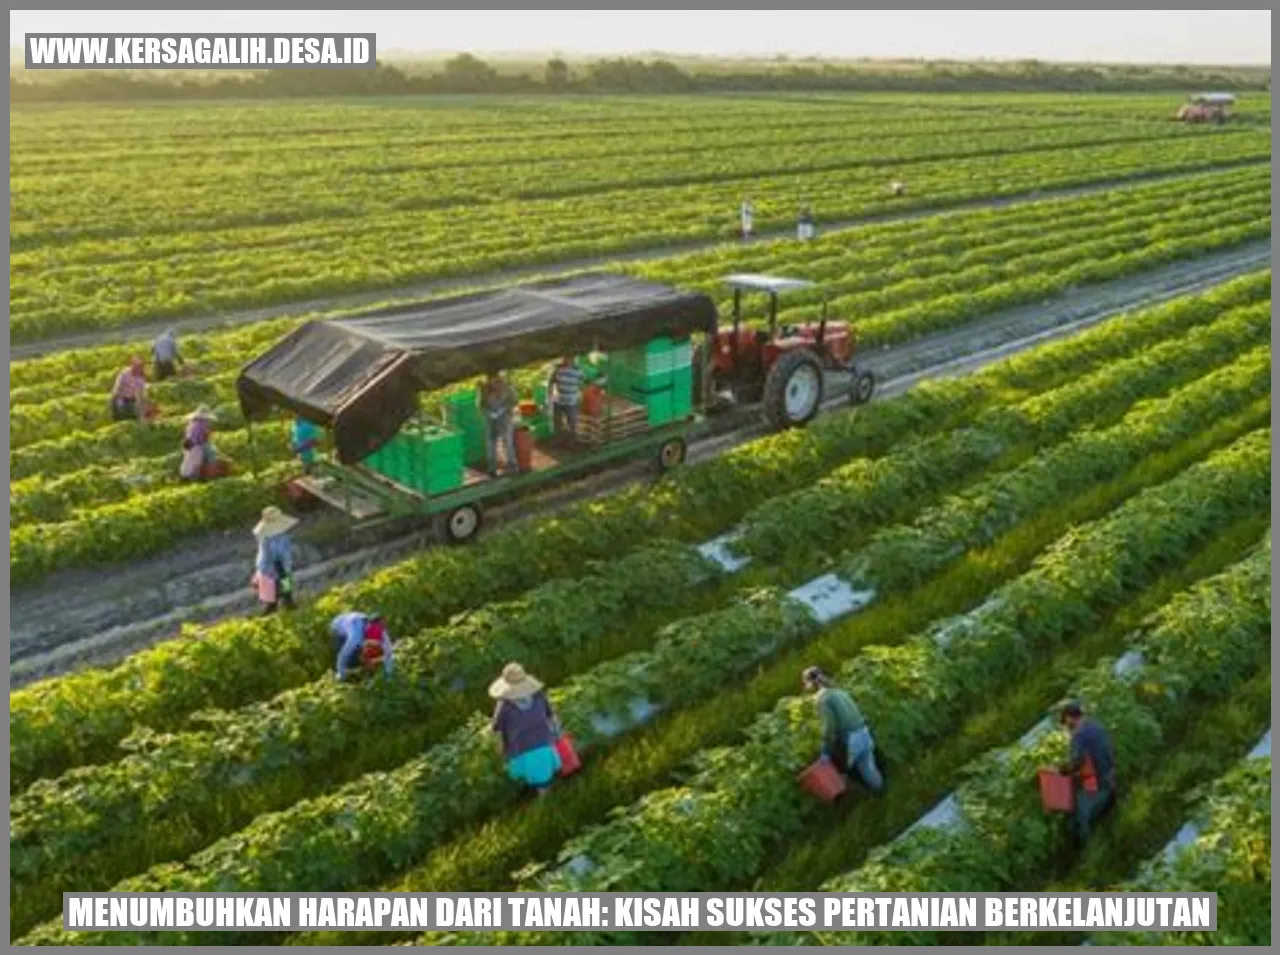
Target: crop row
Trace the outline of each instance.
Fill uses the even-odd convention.
[[[93,670],[35,684],[11,695],[11,770],[15,788],[81,763],[111,758],[115,744],[137,725],[174,729],[197,708],[234,707],[305,682],[322,673],[328,656],[317,637],[328,614],[348,606],[377,606],[388,616],[393,632],[410,632],[445,621],[453,614],[572,572],[558,556],[572,548],[583,561],[615,556],[659,535],[693,541],[722,529],[769,499],[810,484],[850,456],[880,454],[897,441],[961,422],[992,404],[998,391],[1014,380],[1018,387],[1047,388],[1087,373],[1090,369],[1211,320],[1231,308],[1269,298],[1271,276],[1267,273],[1234,281],[1215,291],[1111,320],[1068,342],[1044,346],[969,379],[929,383],[896,400],[875,403],[854,414],[836,414],[817,420],[808,429],[764,438],[713,461],[674,475],[655,488],[630,488],[604,500],[578,505],[559,518],[503,529],[464,553],[434,550],[325,595],[313,611],[274,621],[235,621],[187,631],[182,637],[142,653],[109,670]]]
[[[128,741],[125,746],[139,751],[118,763],[75,770],[55,782],[36,784],[14,802],[14,878],[34,881],[64,871],[73,857],[83,878],[91,869],[86,853],[116,843],[130,844],[129,858],[136,857],[136,824],[168,828],[167,818],[176,810],[183,822],[173,828],[185,842],[196,831],[202,839],[245,816],[244,806],[263,807],[262,790],[279,793],[281,780],[300,772],[311,776],[337,764],[348,771],[371,767],[370,748],[379,752],[378,764],[395,765],[430,740],[409,730],[393,743],[370,747],[361,741],[363,727],[390,719],[439,725],[440,712],[459,691],[475,686],[510,656],[542,669],[565,656],[580,656],[591,635],[623,629],[630,614],[692,602],[713,570],[690,549],[645,549],[585,580],[550,584],[512,605],[492,607],[456,625],[422,633],[399,647],[400,678],[376,693],[352,694],[326,680],[238,712],[205,717],[205,730]],[[818,486],[841,501],[825,524],[810,520],[804,533],[808,550],[850,545],[850,527],[864,535],[879,522],[901,515],[905,500],[920,508],[929,494],[996,460],[1006,448],[1030,441],[1060,438],[1066,431],[1117,412],[1146,391],[1159,392],[1265,334],[1269,318],[1264,306],[1218,323],[1011,408],[989,413],[981,428],[911,442],[876,462],[857,461],[840,469]],[[1232,368],[1244,396],[1256,395],[1266,376],[1247,374],[1248,365]],[[743,528],[770,522],[783,497],[746,516]],[[779,547],[755,547],[754,556],[777,559],[788,542]],[[804,489],[792,495],[810,501],[822,497]],[[296,783],[285,790],[293,797],[300,791]]]
[[[1199,174],[1160,183],[1132,186],[1107,194],[1045,200],[1005,208],[969,210],[945,216],[899,220],[828,234],[804,246],[778,241],[685,254],[671,260],[672,270],[664,274],[643,265],[630,267],[638,276],[689,283],[723,299],[723,288],[714,283],[727,272],[768,259],[770,269],[801,273],[814,279],[842,277],[853,270],[834,267],[847,260],[865,280],[877,281],[878,273],[942,255],[958,255],[974,251],[970,236],[977,235],[990,242],[1043,239],[1046,215],[1070,222],[1071,228],[1112,223],[1120,211],[1138,217],[1190,198],[1227,197],[1257,184],[1269,185],[1266,168],[1248,167],[1239,170]],[[63,352],[11,364],[12,405],[38,404],[73,393],[105,391],[136,346],[109,345]],[[280,319],[194,337],[185,345],[205,374],[236,370],[245,358],[292,329],[300,319]],[[901,253],[906,247],[913,252],[908,262]],[[786,301],[803,301],[799,292]]]
[[[505,796],[510,799],[514,786],[495,771],[482,720],[467,725],[419,758],[391,774],[375,773],[328,796],[301,803],[282,813],[261,817],[239,835],[211,846],[179,869],[160,867],[137,881],[141,884],[191,889],[200,885],[252,887],[305,885],[323,869],[325,884],[331,887],[363,884],[447,834],[451,828]],[[735,611],[716,613],[664,629],[658,646],[673,643],[662,656],[703,675],[698,683],[693,676],[656,669],[644,652],[607,663],[570,682],[556,697],[562,718],[587,749],[644,720],[649,713],[705,693],[704,681],[723,682],[725,675],[707,667],[706,653],[728,652],[724,642],[732,632],[756,645],[752,653],[739,641],[726,658],[743,668],[812,632],[816,621],[810,618],[807,627],[784,627],[769,613],[762,619],[740,604]],[[652,694],[618,696],[628,681]],[[460,784],[466,784],[467,799],[456,799]],[[1246,506],[1248,495],[1237,498],[1232,506]],[[255,846],[248,859],[242,849],[245,843]],[[600,722],[611,717],[614,727]]]
[[[1191,597],[1171,604],[1133,643],[1135,654],[1101,664],[1081,679],[1075,694],[1109,731],[1116,751],[1118,775],[1131,781],[1158,766],[1176,740],[1167,734],[1186,718],[1180,711],[1193,704],[1224,699],[1270,659],[1270,539],[1251,558],[1192,591]],[[964,775],[967,779],[934,817],[873,854],[858,870],[827,884],[824,891],[998,892],[1034,884],[1065,847],[1065,828],[1058,818],[1044,813],[1031,780],[1039,766],[1057,763],[1065,756],[1066,737],[1046,731],[1052,724],[1047,720],[1019,743],[976,760]],[[930,943],[937,939],[929,934],[889,935],[871,931],[821,933],[825,944]]]
[[[926,129],[943,134],[1095,128],[1107,117],[1067,119],[1031,116],[966,116],[934,111],[893,118],[857,110],[799,110],[791,116],[775,116],[772,123],[743,128],[741,121],[714,116],[689,125],[652,118],[636,123],[610,123],[582,131],[562,123],[552,133],[544,124],[517,135],[432,136],[428,131],[400,127],[340,131],[328,137],[275,137],[248,148],[232,141],[211,138],[198,143],[132,145],[125,139],[107,149],[84,148],[70,155],[41,151],[36,144],[17,143],[14,177],[24,192],[24,214],[34,211],[54,183],[65,185],[98,179],[105,186],[114,185],[110,165],[129,161],[162,167],[166,182],[192,187],[224,182],[252,171],[269,178],[291,171],[295,176],[330,175],[333,168],[367,172],[378,168],[390,174],[430,163],[442,170],[462,166],[535,165],[564,160],[602,160],[634,155],[648,157],[663,150],[688,155],[734,147],[740,149],[849,140],[860,133],[865,140],[867,120],[874,121],[879,143],[918,136]],[[1167,122],[1129,124],[1131,129],[1169,131]],[[230,196],[222,212],[233,211],[244,197]],[[138,144],[148,137],[144,132],[133,139]],[[175,159],[184,165],[179,169],[170,168]]]
[[[1141,247],[1141,237],[1079,242],[1061,252],[1019,257],[997,268],[981,265],[951,278],[919,282],[903,296],[911,298],[947,291],[918,305],[901,307],[867,323],[873,327],[893,327],[903,337],[948,327],[1012,305],[1034,301],[1077,284],[1110,278],[1224,245],[1229,246],[1270,234],[1269,208],[1261,204],[1183,227],[1185,237]],[[81,511],[70,520],[52,524],[18,526],[11,530],[11,581],[22,584],[62,567],[102,563],[155,552],[177,539],[178,526],[159,526],[152,534],[127,534],[122,528],[156,523],[155,518],[189,502],[195,512],[209,516],[197,526],[210,529],[246,519],[253,511],[252,480],[240,478],[225,486],[223,482],[164,490]],[[964,285],[994,279],[996,284],[965,293]],[[1215,223],[1242,221],[1248,224],[1214,228]],[[220,505],[221,500],[234,501],[233,505]],[[1138,247],[1129,253],[1117,250]]]
[[[878,749],[890,765],[901,765],[918,756],[922,747],[946,735],[959,713],[1027,673],[1035,656],[1093,625],[1104,607],[1116,604],[1168,559],[1235,516],[1265,507],[1270,486],[1269,429],[1255,433],[1168,482],[1139,494],[1106,518],[1075,530],[1041,557],[1030,572],[994,592],[982,606],[894,646],[872,648],[847,662],[837,681],[850,686],[875,733]],[[817,812],[816,803],[797,785],[795,776],[817,753],[817,729],[809,696],[786,698],[746,729],[746,743],[704,751],[695,762],[697,774],[680,786],[650,792],[636,804],[568,842],[559,855],[559,866],[527,883],[540,891],[684,891],[711,886],[737,886],[750,879],[779,844]],[[991,889],[978,883],[965,890]]]
[[[1124,144],[911,164],[912,196],[897,200],[886,196],[884,184],[897,167],[876,167],[734,180],[719,184],[650,188],[567,198],[503,201],[487,205],[484,220],[458,216],[453,209],[418,209],[361,220],[333,236],[315,235],[316,226],[305,224],[201,234],[211,249],[162,259],[146,257],[167,254],[146,238],[104,241],[104,255],[118,260],[85,267],[35,263],[13,277],[13,335],[26,340],[70,330],[259,306],[538,264],[731,235],[734,210],[748,188],[760,211],[760,229],[789,225],[800,203],[812,203],[826,221],[896,209],[937,208],[967,200],[1198,169],[1270,158],[1270,140],[1243,133],[1229,136],[1192,137],[1173,143]],[[269,248],[240,248],[256,240],[255,231],[288,240]]]
[[[249,142],[215,134],[174,140],[167,125],[145,124],[101,144],[82,143],[78,151],[47,149],[15,132],[15,180],[36,196],[49,181],[68,184],[96,177],[110,185],[112,166],[126,161],[140,171],[152,166],[166,175],[165,181],[193,185],[219,182],[251,170],[270,177],[284,170],[300,175],[328,173],[333,166],[354,171],[376,165],[391,172],[401,165],[429,160],[440,167],[500,165],[652,154],[663,150],[694,153],[734,147],[743,148],[845,139],[872,126],[881,140],[915,136],[932,129],[942,133],[1094,127],[1111,119],[1103,114],[1065,119],[1056,116],[976,114],[933,109],[885,114],[848,101],[839,108],[798,103],[791,109],[721,110],[640,114],[615,104],[589,124],[563,118],[549,126],[544,115],[535,122],[486,129],[484,123],[453,130],[441,123],[442,113],[426,119],[416,112],[410,124],[347,127],[344,116],[329,129],[289,136],[276,129]],[[1168,130],[1168,122],[1125,123],[1129,128]],[[205,130],[218,128],[221,116],[202,112]],[[753,114],[771,122],[743,125],[743,118]],[[147,181],[144,188],[156,191],[162,183]],[[227,202],[246,202],[243,196],[229,196]]]
[[[1212,891],[1218,893],[1217,929],[1214,934],[1181,934],[1167,938],[1152,934],[1098,933],[1091,940],[1098,945],[1133,944],[1167,944],[1174,939],[1183,944],[1269,945],[1271,937],[1271,828],[1272,806],[1271,763],[1269,733],[1264,753],[1250,754],[1228,772],[1200,790],[1193,817],[1186,828],[1166,850],[1144,864],[1122,888],[1127,891],[1166,893],[1171,892]],[[1257,598],[1261,589],[1269,587],[1269,559],[1254,582]],[[1221,613],[1231,613],[1236,607],[1225,608],[1221,594],[1212,594],[1212,606]]]
[[[818,295],[841,296],[882,289],[908,278],[921,278],[936,272],[941,258],[948,260],[954,271],[1055,248],[1058,236],[1067,234],[1105,238],[1139,230],[1141,224],[1156,225],[1159,215],[1176,222],[1188,201],[1204,201],[1204,177],[1196,176],[1183,180],[1130,188],[1111,195],[1042,201],[999,210],[971,211],[950,216],[884,224],[832,233],[801,249],[785,241],[714,253],[692,253],[649,266],[631,266],[630,270],[643,277],[676,282],[723,297],[720,279],[732,262],[757,263],[767,258],[771,269],[799,274],[824,284],[821,292],[788,295],[787,306],[816,300]],[[15,448],[50,436],[50,429],[106,414],[100,398],[129,355],[125,347],[111,346],[19,363],[14,370],[15,381],[35,382],[13,390],[10,403],[15,412],[40,416],[27,421],[19,413],[10,414]],[[293,326],[295,322],[272,322],[270,338],[258,327],[194,339],[202,380],[159,384],[153,387],[155,400],[165,403],[211,400],[207,388],[218,383],[230,394],[231,376],[249,355]],[[1212,175],[1213,199],[1208,214],[1230,210],[1229,202],[1270,190],[1264,169],[1245,169]],[[1046,231],[1045,219],[1058,219],[1069,224]],[[900,249],[910,247],[913,255],[905,261]]]
[[[867,137],[865,129],[774,138],[772,142],[686,148],[636,150],[620,155],[560,157],[546,162],[506,155],[505,160],[468,162],[465,154],[437,163],[431,149],[395,156],[391,151],[371,150],[351,163],[324,156],[308,167],[279,165],[265,168],[225,162],[184,182],[169,174],[158,175],[155,188],[134,190],[109,206],[110,220],[102,223],[102,208],[75,201],[68,185],[93,195],[95,180],[111,192],[120,187],[119,173],[109,169],[101,176],[41,176],[32,183],[45,185],[38,193],[20,180],[15,191],[15,242],[20,251],[51,245],[37,257],[18,255],[14,264],[19,272],[38,264],[94,263],[95,243],[62,244],[70,240],[152,235],[192,234],[193,221],[208,231],[284,220],[298,222],[359,218],[412,208],[468,208],[507,201],[547,199],[658,187],[693,186],[760,176],[793,175],[925,161],[1086,147],[1116,143],[1171,143],[1205,137],[1205,132],[1176,125],[1124,126],[1104,122],[1014,129],[930,128],[922,122],[910,136],[889,128],[882,137]],[[260,204],[228,215],[229,198],[252,194]],[[182,218],[165,188],[179,191],[189,202],[189,218]],[[1211,131],[1210,136],[1253,135],[1249,130]],[[310,199],[299,202],[298,183],[303,176]]]

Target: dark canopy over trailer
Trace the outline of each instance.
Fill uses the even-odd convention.
[[[353,465],[390,440],[418,409],[418,393],[439,389],[454,382],[592,348],[604,351],[633,347],[660,336],[683,339],[696,332],[715,334],[717,317],[710,297],[620,275],[586,274],[388,309],[351,318],[307,322],[243,369],[236,386],[246,419],[261,419],[274,407],[284,407],[301,417],[332,430],[339,462]]]

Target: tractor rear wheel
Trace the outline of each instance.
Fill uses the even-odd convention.
[[[778,430],[805,425],[820,411],[823,393],[823,377],[821,363],[812,351],[803,348],[784,353],[776,361],[766,377],[762,401],[764,414],[770,426]]]
[[[849,396],[849,404],[854,405],[861,405],[869,401],[874,391],[875,385],[874,376],[869,372],[854,369],[851,373]]]

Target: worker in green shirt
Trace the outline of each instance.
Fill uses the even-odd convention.
[[[822,759],[831,761],[856,774],[873,793],[881,794],[885,784],[876,762],[874,741],[861,711],[849,693],[835,686],[828,675],[818,666],[810,666],[803,671],[802,680],[806,689],[814,694],[822,726]]]

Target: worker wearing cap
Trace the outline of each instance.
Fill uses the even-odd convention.
[[[1115,796],[1116,783],[1114,753],[1109,736],[1103,728],[1093,721],[1085,718],[1080,704],[1074,700],[1064,705],[1060,713],[1060,719],[1070,732],[1069,760],[1060,768],[1063,774],[1072,777],[1075,789],[1073,829],[1077,839],[1082,843],[1087,840],[1093,821],[1110,806]]]
[[[743,200],[740,209],[741,231],[741,237],[745,242],[751,238],[753,231],[755,210],[749,198]]]
[[[390,637],[381,614],[367,614],[352,611],[340,614],[331,621],[330,630],[336,657],[335,679],[339,682],[344,681],[351,670],[360,665],[372,667],[381,662],[385,674],[389,676],[393,671],[393,655]]]
[[[873,793],[880,794],[884,788],[884,781],[876,763],[874,741],[862,713],[850,694],[836,686],[827,674],[818,666],[810,666],[802,672],[802,681],[806,689],[814,694],[822,726],[822,758],[855,773]]]

